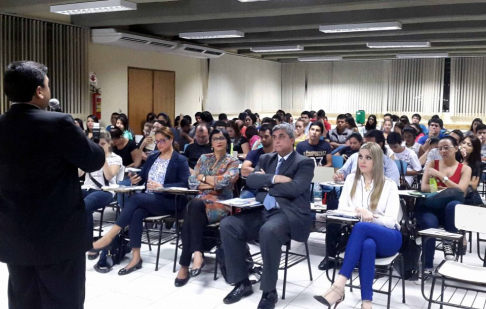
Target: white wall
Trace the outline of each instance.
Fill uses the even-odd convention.
[[[175,111],[176,115],[182,113],[191,115],[193,118],[194,113],[202,109],[204,75],[205,60],[193,58],[153,52],[147,52],[98,44],[90,43],[89,50],[89,70],[97,75],[98,83],[97,87],[101,88],[102,98],[102,125],[108,125],[111,113],[121,111],[127,114],[128,106],[128,68],[130,67],[159,70],[175,71],[176,80]],[[157,113],[162,111],[153,111]]]

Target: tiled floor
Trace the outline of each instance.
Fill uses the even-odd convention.
[[[142,247],[142,252],[144,263],[142,269],[126,276],[117,276],[118,270],[128,263],[128,258],[108,274],[100,274],[94,271],[93,266],[97,261],[87,261],[87,278],[86,282],[87,290],[85,308],[90,309],[113,308],[121,309],[148,308],[152,309],[165,308],[188,308],[209,309],[214,308],[223,309],[256,308],[261,296],[258,286],[254,286],[254,294],[233,305],[224,305],[222,300],[232,287],[224,282],[223,277],[213,282],[213,256],[207,257],[207,265],[200,276],[190,280],[188,284],[181,288],[175,288],[174,283],[175,274],[172,272],[174,245],[166,244],[161,249],[160,267],[159,271],[155,271],[155,260],[156,252],[150,252],[147,246]],[[322,294],[330,285],[324,272],[318,270],[317,266],[325,253],[324,244],[324,234],[312,233],[309,242],[309,247],[314,281],[310,282],[307,264],[303,262],[289,270],[286,299],[278,301],[277,308],[299,309],[306,308],[326,308],[313,299],[313,295]],[[406,304],[401,303],[402,292],[399,284],[392,292],[391,308],[426,308],[426,303],[420,292],[420,286],[407,280],[406,285]],[[0,309],[7,309],[7,287],[8,273],[5,265],[0,263]],[[337,307],[341,309],[352,308],[361,308],[359,289],[351,292],[347,288],[345,302]],[[464,304],[478,308],[483,308],[483,304],[486,299],[486,294],[474,294],[470,293],[465,297]],[[386,295],[374,294],[374,308],[386,308]],[[473,253],[465,255],[465,262],[481,265],[474,248]],[[464,295],[451,289],[447,294],[460,301]],[[304,253],[304,244],[294,243],[293,250]],[[283,272],[279,272],[278,293],[282,292]],[[435,262],[439,263],[443,255],[437,251]],[[252,246],[252,251],[258,250],[257,246]],[[383,283],[378,281],[375,286]]]

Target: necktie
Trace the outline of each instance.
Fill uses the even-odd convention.
[[[268,210],[269,210],[276,207],[276,201],[275,197],[274,197],[269,194],[267,194],[267,195],[265,198],[263,203],[265,208]],[[275,175],[278,175],[279,169],[281,165],[285,160],[284,158],[281,158],[278,163],[275,171]]]

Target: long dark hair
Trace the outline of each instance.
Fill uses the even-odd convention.
[[[471,135],[463,139],[465,140],[468,138],[470,139],[473,149],[473,150],[469,157],[467,161],[468,164],[473,170],[479,166],[480,169],[482,164],[481,155],[481,142],[478,137],[475,136],[475,135]]]
[[[81,129],[84,130],[84,125],[82,119],[78,118],[75,118],[74,121],[78,123]]]
[[[91,119],[95,122],[93,123],[99,123],[99,120],[97,116],[95,115],[91,115],[87,116],[87,119]],[[88,125],[88,121],[87,124],[87,125],[85,133],[88,134],[90,130]]]
[[[474,133],[475,135],[476,133],[473,129],[474,122],[480,122],[478,123],[483,124],[483,121],[479,118],[475,118],[472,122],[470,127],[470,131]]]
[[[161,115],[162,116],[165,118],[165,121],[168,127],[172,127],[171,119],[170,119],[169,115],[163,112],[160,112],[157,116],[158,119]]]
[[[372,115],[369,115],[368,119],[365,126],[366,131],[375,130],[377,125],[376,115],[370,114]],[[374,119],[374,121],[373,125],[370,125],[369,123],[369,119],[372,118]]]
[[[124,127],[124,130],[127,131],[129,130],[129,124],[128,117],[124,114],[120,114],[117,118],[118,121],[119,119],[122,123]]]

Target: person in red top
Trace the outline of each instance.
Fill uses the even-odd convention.
[[[327,120],[325,113],[325,111],[321,109],[317,113],[317,120],[320,120],[324,125],[327,134],[331,129],[331,125]]]
[[[461,163],[456,160],[456,153],[458,150],[458,143],[456,139],[450,136],[445,136],[438,142],[438,150],[443,158],[440,160],[431,161],[425,168],[421,188],[422,192],[430,192],[429,178],[435,178],[437,182],[438,187],[460,189],[466,195],[469,184],[471,180],[471,168]],[[420,229],[438,228],[440,224],[444,225],[445,230],[451,232],[457,232],[454,222],[455,207],[461,201],[452,201],[440,209],[432,208],[428,208],[423,204],[418,205],[416,213]],[[430,240],[425,245],[425,250],[426,258],[424,267],[427,269],[433,268],[433,261],[435,250],[435,240]],[[454,254],[451,244],[444,242],[444,255],[446,260],[454,259]]]

